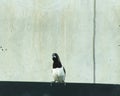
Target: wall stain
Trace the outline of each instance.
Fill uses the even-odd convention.
[[[0,50],[3,51],[7,51],[7,48],[2,48],[4,47],[0,46]]]

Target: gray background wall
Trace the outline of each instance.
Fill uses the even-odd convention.
[[[95,67],[96,69],[95,74],[95,78],[97,83],[120,83],[120,74],[119,76],[120,68],[119,61],[120,53],[120,38],[119,34],[120,30],[120,4],[119,0],[96,0],[96,23],[93,22],[94,18],[94,0],[9,0],[11,1],[5,0],[0,0],[0,81],[43,81],[48,82],[53,80],[51,76],[52,64],[51,54],[56,51],[60,55],[61,61],[66,69],[67,73],[66,82],[93,83],[94,75],[93,49],[93,47],[94,24],[96,25],[95,54],[96,62]]]

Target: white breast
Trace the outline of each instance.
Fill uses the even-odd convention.
[[[64,82],[65,78],[65,74],[62,66],[61,68],[57,68],[53,69],[53,77],[55,82]]]

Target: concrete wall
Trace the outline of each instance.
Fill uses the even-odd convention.
[[[60,56],[62,62],[66,69],[67,73],[66,82],[86,82],[93,83],[93,71],[94,73],[93,66],[93,30],[94,4],[94,0],[10,0],[12,1],[5,0],[1,0],[0,3],[1,8],[0,9],[0,80],[11,81],[43,81],[47,82],[52,81],[51,73],[52,65],[51,54],[56,51]],[[102,83],[119,83],[119,62],[119,32],[120,28],[119,23],[120,18],[119,17],[119,11],[120,6],[118,0],[103,0],[96,0],[97,5],[96,12],[97,10],[96,19],[96,77],[96,81]]]
[[[120,1],[118,0],[104,0],[104,3],[103,0],[97,0],[97,17],[96,24],[97,28],[96,33],[96,59],[97,65],[96,63],[97,73],[96,71],[97,77],[96,76],[97,82],[108,83],[120,83]]]

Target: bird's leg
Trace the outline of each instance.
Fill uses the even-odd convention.
[[[52,83],[54,82],[50,82],[50,86],[52,86]]]
[[[50,84],[50,86],[52,86],[54,82],[55,81],[51,81]]]
[[[56,83],[56,81],[51,81],[50,86],[51,86],[54,84],[52,83]]]
[[[66,86],[66,82],[62,82],[64,83],[64,86]]]
[[[66,82],[64,81],[61,82],[65,84],[63,85],[66,86]]]

